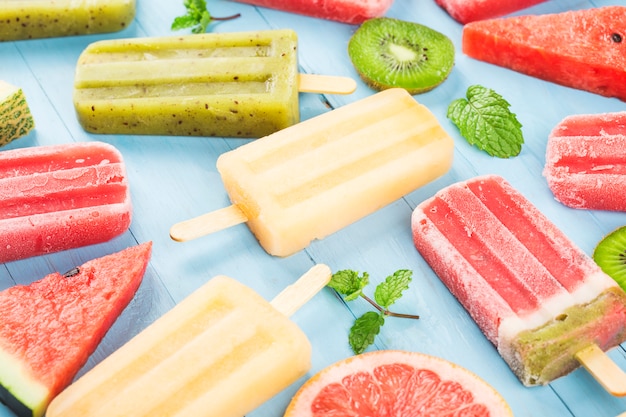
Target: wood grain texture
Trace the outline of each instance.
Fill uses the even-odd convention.
[[[26,284],[53,271],[63,272],[86,261],[150,239],[154,242],[152,259],[139,292],[82,371],[81,375],[213,276],[223,274],[240,280],[270,300],[316,263],[328,264],[333,271],[348,268],[371,273],[372,287],[399,268],[414,270],[414,279],[407,294],[393,307],[397,311],[421,315],[419,320],[388,319],[373,349],[404,349],[437,355],[472,370],[491,384],[507,399],[517,417],[544,416],[611,417],[626,411],[626,400],[608,395],[583,368],[544,387],[523,388],[460,305],[414,249],[411,238],[410,217],[413,207],[446,185],[480,174],[495,173],[505,177],[589,254],[604,234],[626,223],[626,214],[570,210],[555,201],[542,176],[548,132],[565,116],[576,113],[593,113],[626,110],[626,103],[563,87],[470,59],[460,52],[461,27],[431,0],[397,0],[386,15],[427,25],[448,35],[457,47],[456,64],[449,78],[439,88],[414,98],[429,107],[454,139],[456,148],[453,168],[446,175],[365,218],[287,258],[273,258],[260,247],[245,223],[187,243],[172,242],[168,229],[176,223],[230,204],[214,162],[220,154],[250,141],[246,139],[128,136],[99,136],[86,133],[77,122],[71,100],[74,66],[81,51],[93,41],[130,37],[173,35],[169,27],[174,17],[184,13],[182,1],[138,0],[137,17],[130,27],[119,33],[0,43],[0,78],[23,88],[37,124],[35,131],[0,150],[74,141],[105,141],[119,148],[125,158],[133,200],[133,221],[129,231],[111,242],[0,265],[0,290],[14,284]],[[241,18],[211,25],[214,32],[291,28],[298,32],[300,72],[346,76],[357,79],[357,90],[351,95],[300,94],[301,118],[307,119],[374,93],[360,81],[347,56],[347,43],[356,26],[310,18],[223,0],[209,2],[214,17],[241,13]],[[526,142],[519,157],[506,160],[492,158],[467,144],[446,117],[448,103],[465,95],[468,85],[480,84],[494,89],[509,101],[522,124]],[[329,289],[324,289],[291,317],[305,330],[313,346],[313,367],[311,373],[256,410],[248,417],[281,416],[291,397],[306,378],[330,364],[351,355],[346,338],[354,318],[370,308],[359,300],[346,304]],[[552,0],[524,11],[528,13],[547,13],[623,3],[617,0]],[[622,369],[626,369],[625,351],[621,347],[608,354]],[[14,417],[1,404],[0,417]]]

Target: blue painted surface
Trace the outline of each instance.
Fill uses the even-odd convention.
[[[505,176],[589,254],[604,234],[626,223],[625,214],[573,210],[556,203],[541,174],[548,133],[565,115],[625,110],[624,102],[562,87],[469,59],[460,52],[461,28],[430,0],[398,0],[386,15],[426,24],[450,36],[457,48],[456,66],[446,82],[431,92],[414,97],[431,109],[456,142],[454,165],[447,175],[289,258],[277,258],[267,255],[244,224],[192,242],[176,243],[169,239],[168,228],[176,222],[228,205],[228,199],[214,164],[220,154],[247,142],[243,139],[168,137],[98,136],[85,133],[77,122],[71,100],[75,62],[82,50],[94,40],[130,37],[171,35],[171,20],[184,12],[181,1],[139,0],[136,21],[122,33],[0,43],[0,78],[23,88],[37,123],[36,131],[4,148],[9,149],[65,142],[103,140],[118,147],[125,158],[133,196],[134,218],[129,232],[111,242],[0,265],[0,289],[19,283],[29,283],[53,271],[65,271],[83,262],[147,240],[155,242],[152,260],[139,292],[81,372],[85,372],[213,276],[223,274],[239,279],[270,299],[315,263],[327,263],[334,271],[349,268],[370,273],[374,285],[399,268],[412,268],[415,277],[407,293],[394,309],[422,316],[417,322],[390,318],[371,349],[404,349],[436,355],[470,369],[495,387],[508,401],[516,416],[615,416],[626,409],[626,400],[610,396],[582,369],[545,387],[525,388],[516,379],[477,327],[421,258],[412,245],[409,220],[413,208],[443,186],[478,174],[495,173]],[[302,72],[357,76],[345,52],[348,41],[356,27],[225,1],[209,1],[211,12],[216,16],[242,13],[239,19],[212,25],[213,32],[226,32],[274,28],[293,28],[299,35],[299,58]],[[495,89],[509,101],[523,126],[526,142],[519,157],[506,160],[492,158],[465,143],[445,116],[447,105],[474,83]],[[309,374],[248,416],[281,416],[290,398],[307,377],[330,364],[351,355],[346,338],[354,317],[367,310],[366,302],[355,301],[346,306],[331,290],[325,289],[292,317],[309,336],[313,347],[313,367]],[[334,108],[374,93],[360,81],[356,92],[349,96],[301,95],[301,110],[303,120],[329,111],[326,101]],[[618,1],[552,0],[527,10],[536,14],[622,3]],[[622,347],[610,352],[610,356],[626,370],[626,357]],[[13,416],[1,404],[0,417]]]

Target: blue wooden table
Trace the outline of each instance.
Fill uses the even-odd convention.
[[[421,315],[421,320],[389,319],[371,349],[403,349],[437,355],[472,370],[491,384],[507,399],[516,416],[548,416],[613,417],[626,410],[626,400],[610,396],[582,369],[543,387],[525,388],[516,379],[488,341],[415,250],[411,241],[410,216],[413,208],[443,186],[480,174],[493,173],[503,175],[589,254],[604,234],[626,223],[626,214],[568,209],[555,201],[542,176],[547,135],[562,118],[571,114],[626,110],[624,102],[562,87],[470,59],[460,52],[462,27],[429,0],[396,0],[387,16],[423,23],[448,35],[457,47],[456,65],[448,80],[434,91],[414,97],[431,109],[456,143],[454,166],[445,176],[327,238],[287,258],[272,257],[264,251],[244,224],[191,242],[177,243],[168,238],[170,225],[230,204],[214,164],[220,154],[248,142],[243,139],[88,135],[77,123],[71,99],[74,69],[79,53],[92,42],[103,39],[173,35],[169,27],[174,17],[184,13],[182,1],[160,0],[139,0],[136,18],[131,26],[119,33],[0,43],[0,78],[23,88],[38,126],[35,131],[3,148],[10,149],[75,141],[104,141],[114,145],[125,155],[135,213],[129,232],[111,242],[0,265],[0,289],[31,282],[53,271],[64,272],[83,262],[149,240],[154,242],[153,257],[140,290],[81,372],[85,372],[213,276],[223,273],[244,282],[269,300],[315,263],[327,263],[333,270],[348,269],[370,272],[372,287],[399,268],[414,270],[414,281],[394,310]],[[218,0],[208,2],[215,17],[241,13],[240,19],[211,25],[214,32],[285,28],[297,30],[301,72],[357,76],[346,54],[347,42],[357,27]],[[508,160],[493,158],[467,144],[445,116],[448,103],[465,95],[466,88],[475,83],[492,88],[506,98],[522,124],[526,142],[520,155]],[[371,308],[362,300],[345,304],[329,289],[325,289],[292,317],[308,335],[313,346],[313,367],[309,376],[334,362],[352,355],[346,339],[354,318]],[[303,120],[374,93],[359,80],[357,92],[348,96],[300,95]],[[536,14],[620,4],[619,0],[553,0],[527,10]],[[305,377],[248,416],[280,416]],[[620,347],[609,354],[625,370],[625,351]],[[13,416],[1,404],[0,417]]]

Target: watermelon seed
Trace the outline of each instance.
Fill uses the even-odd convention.
[[[80,273],[80,269],[77,267],[76,267],[72,269],[63,274],[63,277],[68,278],[72,277]]]
[[[621,43],[623,38],[622,39],[622,35],[618,33],[613,33],[611,36],[612,41],[616,43]]]

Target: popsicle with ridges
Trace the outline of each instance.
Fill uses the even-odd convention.
[[[488,175],[450,185],[416,207],[412,219],[413,238],[417,249],[439,277],[470,314],[513,371],[525,385],[545,384],[581,366],[576,354],[594,344],[601,353],[626,341],[626,295],[609,276],[603,273],[593,260],[572,243],[549,219],[500,176]],[[620,383],[619,395],[626,395],[626,377]]]
[[[125,166],[121,153],[114,146],[101,142],[84,142],[15,149],[0,152],[0,249],[0,263],[108,241],[126,231],[130,225],[132,210],[130,192]]]
[[[52,402],[47,413],[47,417],[65,417],[82,415],[91,417],[170,416],[240,417],[258,406],[303,376],[310,367],[311,346],[306,336],[287,315],[294,312],[329,282],[331,273],[327,266],[319,264],[313,267],[291,286],[269,303],[253,290],[234,279],[223,276],[213,278],[71,385]]]
[[[213,33],[179,36],[107,40],[93,43],[84,50],[78,60],[74,82],[73,102],[79,122],[87,132],[103,134],[121,134],[244,137],[259,138],[299,122],[299,88],[301,84],[309,92],[315,91],[348,95],[356,89],[356,82],[350,78],[298,73],[297,50],[297,34],[291,29],[228,33]]]
[[[304,248],[314,239],[321,239],[398,199],[446,173],[452,164],[454,143],[433,114],[403,89],[389,89],[242,146],[219,157],[217,166],[233,206],[175,224],[170,230],[171,238],[180,241],[193,239],[245,221],[265,250],[272,255],[288,256]]]

